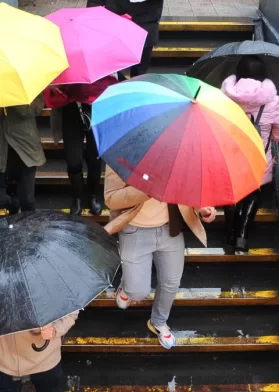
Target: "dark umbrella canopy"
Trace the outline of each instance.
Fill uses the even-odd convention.
[[[279,74],[278,70],[279,64],[279,46],[269,43],[261,41],[246,41],[240,42],[229,43],[209,53],[198,60],[189,70],[186,75],[200,79],[216,87],[220,87],[223,81],[230,75],[235,74],[237,65],[240,59],[245,55],[258,55],[263,59],[267,67],[268,76],[276,85],[279,91]]]
[[[38,212],[20,216],[11,219],[8,226],[5,219],[0,221],[0,335],[38,328],[85,307],[94,297],[111,285],[112,281],[120,263],[116,241],[114,241],[100,225],[93,223],[88,223],[80,218],[61,213]]]

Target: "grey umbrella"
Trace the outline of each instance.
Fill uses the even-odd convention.
[[[187,73],[187,75],[204,81],[216,87],[220,87],[223,81],[230,75],[235,73],[238,62],[245,55],[258,55],[265,61],[269,78],[276,84],[278,91],[279,89],[279,46],[262,41],[245,41],[243,42],[239,42],[229,43],[221,47],[214,50],[201,58],[191,67]]]

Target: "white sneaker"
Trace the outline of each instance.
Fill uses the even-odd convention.
[[[125,292],[121,284],[120,285],[117,290],[116,295],[116,300],[117,306],[121,309],[126,310],[130,305],[132,301]]]
[[[169,349],[170,349],[176,346],[176,339],[175,337],[165,322],[165,324],[161,326],[157,326],[153,324],[152,323],[150,319],[147,324],[149,330],[158,336],[158,339],[160,343],[164,348]]]

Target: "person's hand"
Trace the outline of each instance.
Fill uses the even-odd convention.
[[[53,340],[55,338],[56,332],[54,327],[53,324],[49,324],[45,326],[41,329],[41,335],[44,340]]]
[[[216,213],[217,213],[215,208],[213,207],[206,207],[198,210],[199,213],[203,222],[208,223],[210,223],[214,221],[216,217]]]
[[[65,98],[67,98],[67,95],[58,87],[54,86],[50,86],[51,95],[59,95]]]

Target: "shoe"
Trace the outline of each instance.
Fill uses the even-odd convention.
[[[9,215],[14,215],[18,214],[20,208],[18,200],[14,197],[11,197],[7,195],[6,198],[5,202],[1,202],[0,207],[0,209],[5,209],[9,211]]]
[[[72,186],[74,198],[70,211],[72,215],[76,215],[77,216],[82,214],[82,200],[84,189],[84,180],[83,175],[82,173],[74,174],[68,173],[69,179]]]
[[[75,198],[77,199],[74,199],[72,204],[71,207],[70,212],[72,215],[79,216],[82,214],[82,202],[80,198]]]
[[[116,295],[116,301],[118,308],[125,310],[129,307],[132,301],[125,292],[121,284],[118,288]]]
[[[248,244],[248,240],[245,238],[238,237],[236,243],[236,253],[239,254],[248,254],[249,250]]]
[[[224,251],[226,255],[234,255],[235,253],[236,248],[235,245],[235,241],[228,241],[228,239],[226,238],[224,247]]]
[[[102,211],[102,208],[101,203],[100,203],[95,195],[92,195],[89,201],[90,209],[90,213],[94,215],[100,215]]]
[[[169,349],[170,349],[176,346],[176,339],[175,337],[165,322],[165,324],[161,326],[157,326],[153,324],[152,323],[150,319],[147,324],[149,330],[153,333],[157,335],[160,343],[164,348]]]

